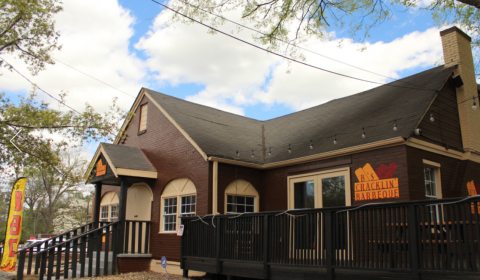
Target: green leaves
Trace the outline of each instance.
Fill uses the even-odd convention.
[[[55,23],[53,19],[54,15],[62,10],[61,3],[59,0],[0,0],[0,54],[10,53],[16,55],[23,60],[28,66],[30,72],[34,75],[45,68],[45,64],[55,64],[50,55],[51,52],[61,48],[58,44],[59,33],[55,31]],[[2,62],[0,58],[0,67]]]
[[[98,140],[113,141],[119,123],[125,116],[114,101],[108,112],[102,113],[97,112],[88,104],[84,113],[78,114],[71,111],[61,111],[49,108],[48,104],[35,101],[35,93],[26,98],[20,97],[20,102],[14,103],[4,94],[0,94],[0,168],[5,170],[6,166],[38,166],[44,164],[55,167],[59,164],[58,155],[68,148],[81,147],[84,143]],[[13,141],[20,151],[9,141],[18,133]]]

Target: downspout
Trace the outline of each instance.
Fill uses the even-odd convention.
[[[218,161],[213,161],[213,178],[212,183],[213,181],[212,192],[212,214],[217,214],[218,212]]]

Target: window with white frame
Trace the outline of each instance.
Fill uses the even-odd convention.
[[[196,210],[196,189],[192,181],[185,178],[176,179],[167,184],[162,194],[161,201],[161,207],[162,211],[161,220],[161,228],[160,232],[166,233],[175,232],[178,228],[178,226],[181,222],[181,217],[195,216]]]
[[[289,186],[288,193],[288,209],[302,209],[315,208],[332,207],[351,206],[350,173],[349,168],[340,168],[336,169],[328,170],[306,174],[291,176],[288,177],[288,182]]]
[[[110,221],[113,222],[117,221],[118,219],[118,213],[119,205],[111,205],[110,208]]]
[[[257,191],[253,185],[249,182],[245,180],[239,179],[232,182],[226,187],[225,192],[225,213],[250,213],[259,211],[259,195]]]
[[[437,190],[437,184],[436,179],[435,168],[426,166],[424,166],[424,176],[425,190],[425,194],[426,198],[433,199],[438,199]]]
[[[243,196],[227,195],[227,213],[251,213],[255,212],[255,198],[253,197]]]
[[[103,195],[100,205],[101,205],[100,212],[100,221],[105,222],[114,222],[118,220],[119,206],[119,202],[118,197],[115,192],[108,192]]]
[[[164,210],[163,214],[164,220],[164,231],[176,231],[177,208],[177,198],[166,198],[168,199],[164,199]]]
[[[442,199],[441,183],[440,168],[440,164],[438,163],[427,160],[423,160],[424,165],[423,169],[424,173],[425,197],[428,199]],[[441,205],[432,205],[430,207],[431,221],[440,221],[442,216],[441,209]]]
[[[108,208],[110,207],[106,206],[101,206],[100,219],[100,221],[104,221],[104,222],[108,221]]]

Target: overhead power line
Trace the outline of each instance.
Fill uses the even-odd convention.
[[[164,4],[154,0],[150,0],[153,2],[165,8],[186,18],[201,25],[221,34],[222,34],[234,39],[251,46],[264,51],[285,59],[319,70],[336,75],[351,79],[369,83],[388,86],[392,87],[412,89],[423,90],[438,90],[436,89],[431,89],[423,87],[411,87],[395,85],[378,82],[368,80],[351,76],[326,69],[306,63],[278,53],[272,51],[264,48],[229,34],[206,24],[192,18],[176,10],[175,10]]]
[[[307,52],[320,56],[339,63],[355,68],[362,71],[366,72],[386,78],[393,80],[399,80],[394,78],[374,72],[354,65],[341,61],[319,53],[297,45],[292,44],[282,39],[275,37],[271,37],[274,39],[283,43],[290,45]],[[222,19],[229,22],[241,27],[263,35],[268,37],[268,34],[237,22],[220,15],[211,12],[207,10],[203,9],[198,6],[193,5],[187,2],[180,0],[176,0],[201,11]]]
[[[0,59],[2,60],[11,67],[11,68],[36,88],[38,89],[61,104],[69,108],[73,111],[80,115],[82,114],[70,106],[68,105],[63,101],[55,97],[46,91],[41,88],[36,84],[34,83],[20,72],[14,67],[4,59],[1,56]]]
[[[129,94],[115,87],[100,80],[78,69],[59,60],[55,58],[52,59],[57,60],[55,61],[59,62],[68,67],[72,68],[72,69],[77,71],[99,82],[118,91],[131,97],[135,98],[135,96]]]

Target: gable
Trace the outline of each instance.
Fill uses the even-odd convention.
[[[435,144],[440,144],[444,143],[449,148],[460,150],[463,148],[462,138],[456,92],[453,82],[450,77],[439,92],[426,112],[418,126],[422,131],[422,136],[413,135],[413,137]],[[429,119],[433,113],[433,122]]]

